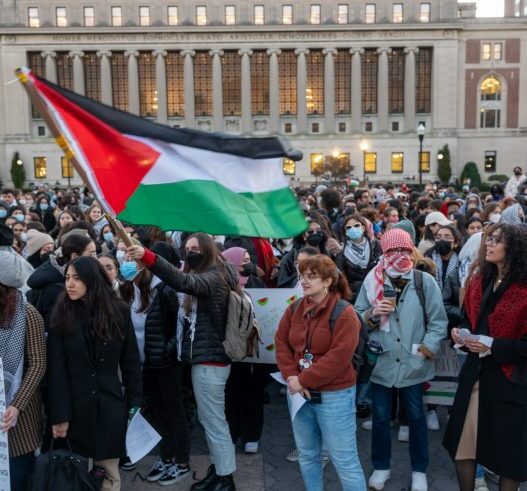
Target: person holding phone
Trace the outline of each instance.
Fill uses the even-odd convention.
[[[304,297],[290,306],[281,319],[275,339],[277,363],[281,373],[288,383],[288,392],[301,394],[308,400],[298,412],[293,422],[293,433],[299,453],[299,464],[307,491],[319,491],[323,489],[323,478],[322,445],[328,450],[344,491],[361,491],[367,488],[358,455],[356,436],[356,373],[352,363],[352,358],[358,343],[361,324],[352,306],[340,298],[350,298],[351,293],[347,281],[329,257],[319,254],[300,261],[298,266]],[[334,312],[340,312],[333,326],[329,323]]]

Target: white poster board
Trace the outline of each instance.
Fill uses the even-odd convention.
[[[442,343],[435,360],[435,379],[424,384],[424,402],[428,404],[432,404],[452,406],[457,389],[457,382],[460,369],[460,364],[458,354],[450,345],[450,341],[445,339]]]
[[[287,307],[297,299],[303,296],[302,289],[268,288],[270,289],[245,289],[246,293],[250,296],[253,303],[256,318],[262,330],[262,337],[259,347],[259,356],[244,359],[243,362],[259,363],[276,364],[276,356],[275,335],[280,321]]]
[[[0,491],[10,491],[9,461],[8,440],[8,434],[0,431]],[[6,410],[6,399],[2,358],[0,356],[0,421],[2,421]]]

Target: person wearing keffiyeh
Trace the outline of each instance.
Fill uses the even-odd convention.
[[[459,255],[462,245],[462,238],[456,227],[450,225],[443,226],[437,231],[435,246],[424,254],[425,256],[431,258],[434,262],[436,266],[435,277],[437,282],[441,289],[443,288],[447,277],[454,273],[459,263]]]

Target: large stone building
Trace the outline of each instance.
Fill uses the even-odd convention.
[[[483,176],[510,173],[514,165],[524,164],[527,144],[527,25],[512,8],[511,18],[476,19],[474,6],[450,0],[360,1],[291,1],[187,0],[183,2],[96,0],[0,0],[0,179],[9,183],[9,170],[14,153],[18,151],[29,182],[66,182],[70,168],[18,83],[11,83],[16,68],[25,64],[47,79],[115,107],[176,127],[185,126],[250,135],[282,134],[305,154],[296,165],[286,161],[283,172],[309,182],[327,154],[351,160],[355,175],[371,179],[399,181],[418,175],[419,143],[416,127],[426,127],[421,157],[425,180],[436,176],[439,150],[448,143],[455,175],[468,160],[476,162]]]

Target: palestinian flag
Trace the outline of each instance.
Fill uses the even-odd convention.
[[[155,225],[164,230],[200,231],[212,234],[239,235],[258,237],[291,237],[302,233],[306,227],[305,219],[283,174],[281,161],[285,156],[297,161],[301,156],[300,152],[292,149],[286,141],[277,137],[249,138],[218,133],[209,133],[191,129],[174,129],[107,106],[60,87],[37,76],[28,69],[17,69],[18,76],[61,146],[106,211],[113,216],[136,225]]]

